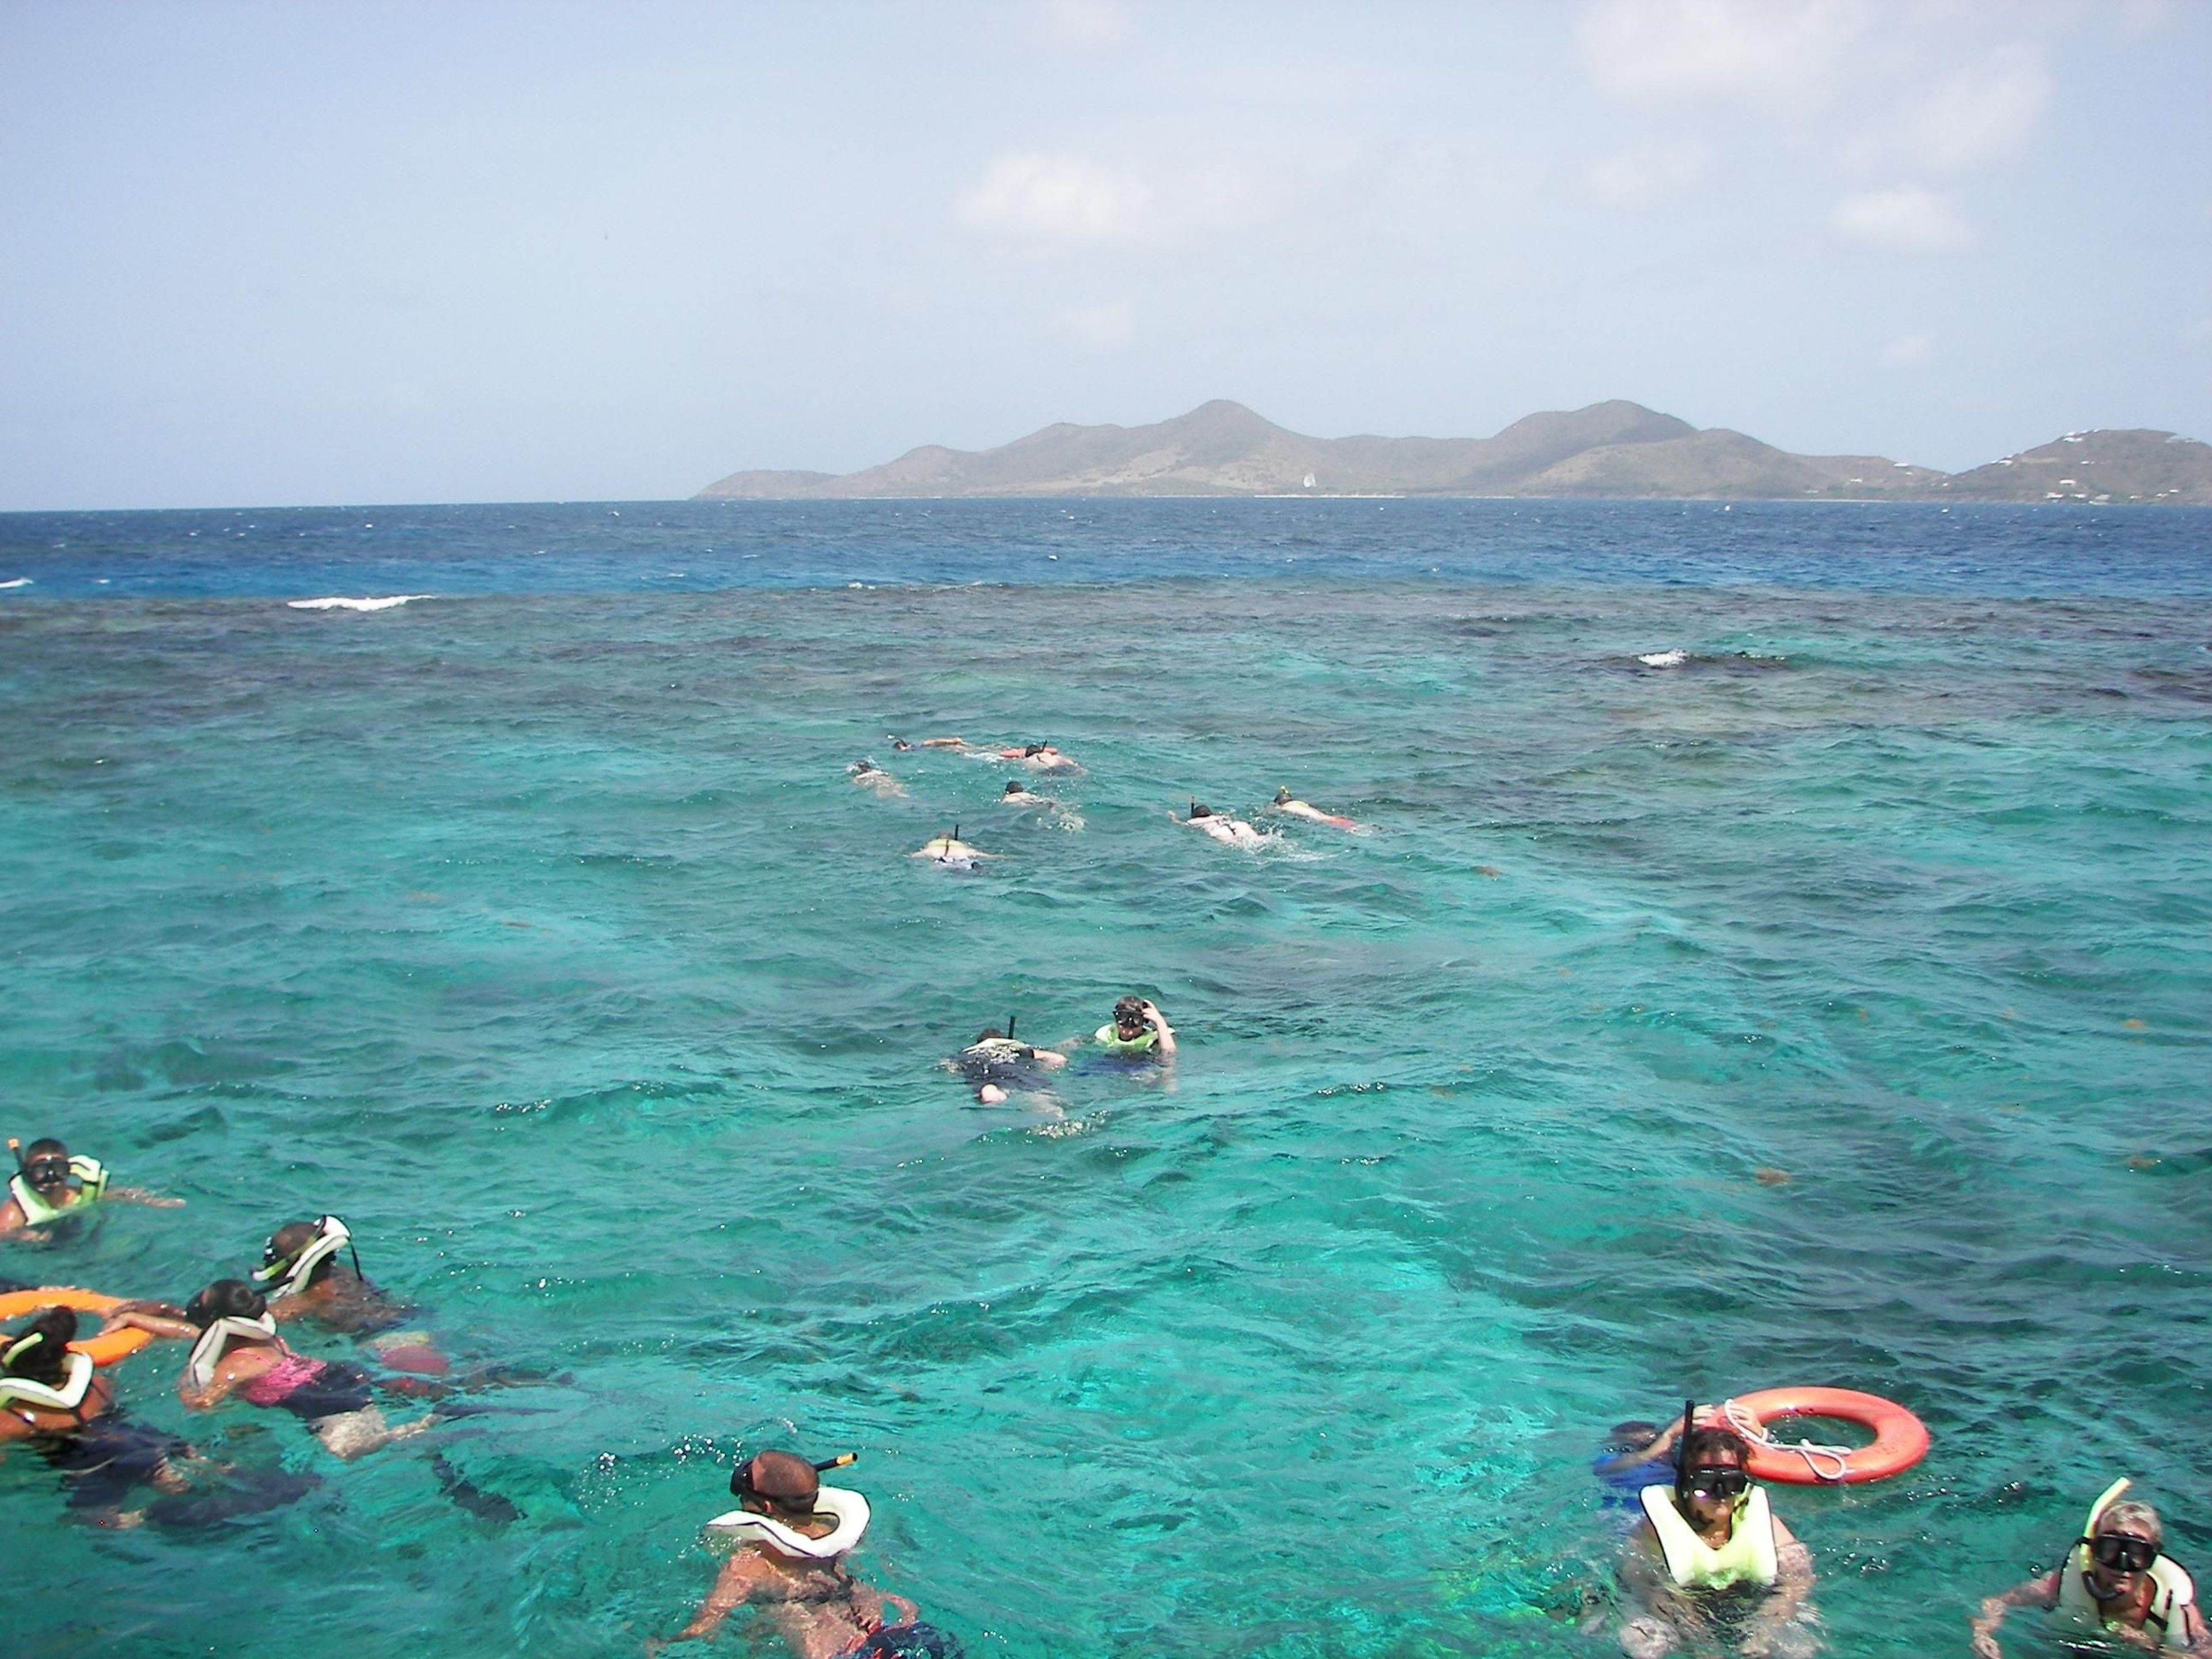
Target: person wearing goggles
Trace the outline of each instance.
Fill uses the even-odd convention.
[[[708,1523],[717,1531],[730,1531],[742,1540],[724,1563],[713,1587],[691,1620],[675,1638],[648,1641],[648,1656],[673,1641],[696,1641],[712,1636],[737,1608],[750,1603],[762,1607],[797,1659],[963,1659],[958,1638],[918,1620],[918,1609],[905,1598],[877,1590],[853,1576],[846,1558],[865,1534],[869,1510],[859,1495],[822,1485],[820,1474],[854,1461],[852,1453],[818,1464],[790,1451],[768,1450],[751,1457],[733,1471],[729,1487],[741,1508]]]
[[[2059,1569],[1984,1600],[1972,1624],[1972,1648],[1979,1659],[2002,1659],[1996,1635],[2008,1611],[2023,1607],[2046,1610],[2063,1635],[2082,1636],[2162,1651],[2212,1657],[2212,1636],[2194,1601],[2193,1583],[2187,1571],[2162,1553],[2163,1523],[2153,1505],[2121,1497],[2130,1482],[2123,1479],[2107,1489],[2093,1507],[2081,1534]]]
[[[6,1200],[0,1203],[0,1237],[23,1237],[41,1240],[49,1236],[41,1230],[82,1214],[102,1200],[164,1207],[180,1207],[185,1200],[160,1195],[143,1188],[111,1185],[106,1168],[95,1158],[71,1154],[64,1143],[52,1137],[35,1140],[26,1149],[12,1138],[7,1143],[18,1164],[8,1183]]]
[[[1110,1023],[1097,1029],[1089,1039],[1108,1055],[1127,1060],[1171,1060],[1176,1053],[1176,1036],[1158,1006],[1149,1000],[1132,994],[1120,998],[1114,1006]]]
[[[1695,1425],[1695,1407],[1687,1405],[1677,1425],[1674,1480],[1644,1486],[1639,1495],[1644,1518],[1632,1537],[1623,1563],[1623,1577],[1642,1609],[1625,1623],[1619,1640],[1630,1659],[1659,1659],[1683,1646],[1717,1647],[1750,1659],[1785,1659],[1814,1652],[1816,1644],[1805,1617],[1814,1577],[1809,1552],[1770,1510],[1766,1492],[1749,1480],[1747,1445],[1731,1429]]]

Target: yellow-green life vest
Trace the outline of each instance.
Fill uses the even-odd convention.
[[[1120,1038],[1115,1027],[1109,1024],[1097,1028],[1094,1034],[1094,1042],[1101,1048],[1109,1052],[1126,1054],[1149,1053],[1157,1047],[1158,1034],[1149,1029],[1137,1038],[1126,1040]]]
[[[98,1160],[82,1154],[70,1157],[70,1170],[79,1184],[58,1206],[47,1202],[20,1172],[9,1179],[9,1192],[23,1213],[27,1225],[37,1226],[57,1221],[100,1200],[109,1180],[104,1167]]]
[[[1671,1488],[1661,1483],[1644,1487],[1639,1499],[1663,1550],[1669,1575],[1678,1588],[1710,1590],[1743,1583],[1768,1587],[1775,1583],[1779,1571],[1774,1528],[1765,1489],[1750,1486],[1735,1506],[1729,1540],[1717,1548],[1707,1545],[1676,1508]]]

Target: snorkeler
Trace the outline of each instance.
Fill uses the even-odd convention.
[[[1644,1609],[1624,1623],[1619,1642],[1631,1659],[1659,1659],[1686,1644],[1723,1638],[1747,1659],[1812,1653],[1815,1640],[1801,1619],[1814,1581],[1810,1553],[1771,1512],[1765,1491],[1749,1481],[1747,1443],[1730,1429],[1693,1426],[1676,1439],[1674,1482],[1645,1486],[1639,1494],[1645,1520],[1632,1535],[1622,1564],[1622,1577]],[[1694,1406],[1685,1405],[1684,1420],[1693,1420]]]
[[[959,826],[957,823],[951,833],[933,837],[908,856],[929,860],[947,868],[966,871],[975,870],[981,860],[998,856],[983,851],[959,839]]]
[[[1176,1034],[1160,1010],[1151,1000],[1133,994],[1121,997],[1114,1006],[1110,1023],[1101,1026],[1087,1039],[1109,1056],[1122,1060],[1170,1060],[1177,1052]],[[1064,1046],[1073,1047],[1086,1039],[1074,1038]]]
[[[1060,775],[1076,775],[1083,772],[1083,767],[1072,757],[1048,744],[1037,743],[1025,745],[1018,750],[1000,750],[1002,758],[1018,759],[1030,770]]]
[[[851,781],[857,786],[869,788],[881,799],[904,797],[908,793],[904,785],[888,771],[879,766],[869,757],[848,765],[847,770]]]
[[[1170,812],[1171,821],[1197,829],[1220,842],[1248,849],[1255,849],[1279,839],[1273,832],[1261,832],[1244,820],[1214,812],[1212,809],[1192,799],[1188,817],[1177,818]]]
[[[408,1386],[401,1379],[377,1378],[359,1366],[297,1354],[281,1339],[263,1295],[242,1279],[222,1279],[205,1287],[187,1304],[182,1321],[134,1305],[111,1314],[103,1329],[135,1328],[194,1343],[179,1386],[179,1398],[190,1410],[212,1409],[234,1393],[249,1404],[286,1410],[299,1417],[333,1455],[348,1461],[428,1429],[441,1419],[432,1414],[398,1426],[388,1424],[371,1389]]]
[[[0,1334],[0,1443],[77,1431],[107,1410],[112,1400],[112,1387],[89,1355],[70,1349],[79,1328],[76,1311],[64,1306],[41,1309],[29,1322],[15,1332]]]
[[[6,1145],[17,1159],[17,1170],[9,1181],[7,1200],[0,1205],[0,1237],[21,1234],[83,1213],[101,1200],[161,1207],[180,1207],[185,1201],[137,1188],[112,1186],[101,1162],[87,1155],[72,1156],[62,1140],[48,1138],[33,1141],[26,1151],[11,1137]]]
[[[1008,780],[1000,799],[1000,805],[1025,808],[1060,809],[1062,804],[1054,798],[1039,795],[1031,791],[1020,781]]]
[[[1043,1073],[1061,1068],[1068,1063],[1066,1054],[1022,1044],[1012,1036],[1012,1018],[1006,1030],[986,1027],[971,1044],[941,1063],[948,1069],[958,1072],[982,1105],[1005,1104],[1012,1091],[1046,1097],[1047,1085]]]
[[[860,1493],[821,1485],[819,1473],[854,1461],[850,1455],[817,1465],[791,1452],[760,1452],[733,1472],[729,1487],[741,1506],[707,1523],[743,1540],[720,1569],[714,1585],[690,1622],[672,1640],[698,1639],[714,1634],[732,1611],[749,1602],[763,1605],[797,1659],[963,1659],[957,1638],[918,1621],[918,1610],[903,1598],[878,1592],[854,1577],[844,1560],[864,1536],[871,1512]],[[887,1601],[899,1613],[898,1623],[883,1622]],[[666,1644],[659,1638],[647,1644],[650,1654]]]
[[[106,1527],[130,1528],[149,1519],[166,1528],[198,1528],[290,1503],[316,1482],[314,1477],[271,1470],[246,1472],[207,1463],[189,1443],[168,1432],[128,1419],[112,1402],[111,1385],[87,1354],[70,1349],[79,1330],[76,1313],[68,1308],[48,1308],[17,1332],[0,1336],[0,1443],[22,1440],[64,1479],[68,1509]],[[162,1495],[146,1509],[125,1511],[123,1501],[139,1486]],[[226,1479],[222,1490],[199,1490],[185,1470],[211,1471]]]
[[[422,1331],[398,1329],[416,1310],[364,1278],[347,1224],[333,1214],[295,1222],[279,1228],[264,1244],[262,1263],[250,1276],[265,1296],[270,1314],[281,1324],[301,1317],[328,1330],[357,1336],[390,1368],[442,1376],[451,1365]]]
[[[1996,1632],[2010,1609],[2027,1607],[2049,1611],[2060,1640],[2116,1638],[2130,1645],[2200,1656],[2212,1655],[2212,1637],[2195,1601],[2191,1576],[2162,1553],[2163,1526],[2153,1505],[2121,1497],[2130,1482],[2124,1478],[2107,1488],[2093,1506],[2081,1534],[2058,1569],[1984,1600],[1972,1626],[1972,1648],[1979,1659],[2002,1659]]]
[[[1360,831],[1368,827],[1347,817],[1326,812],[1301,799],[1294,799],[1287,787],[1280,787],[1269,805],[1269,810],[1349,831]]]
[[[1081,774],[1084,769],[1079,763],[1048,743],[1037,742],[1018,745],[973,744],[957,736],[926,738],[921,747],[949,750],[974,758],[999,761],[1019,761],[1032,770],[1066,775]]]

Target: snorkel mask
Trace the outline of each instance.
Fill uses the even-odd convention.
[[[325,1214],[315,1221],[316,1236],[291,1253],[280,1252],[273,1235],[264,1246],[264,1264],[251,1274],[255,1285],[276,1287],[266,1293],[272,1299],[300,1293],[309,1285],[314,1273],[343,1246],[351,1256],[356,1276],[364,1279],[347,1224],[337,1216]]]

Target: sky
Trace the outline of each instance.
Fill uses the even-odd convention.
[[[1141,0],[1002,0],[1002,3],[274,3],[0,0],[0,510],[681,497],[740,467],[855,470],[929,441],[983,448],[1056,421],[1143,424],[1226,397],[1302,433],[1485,436],[1525,414],[1620,397],[1802,452],[1872,453],[1954,470],[2095,426],[2212,429],[2212,0],[1587,0],[1583,3],[1143,3]]]

